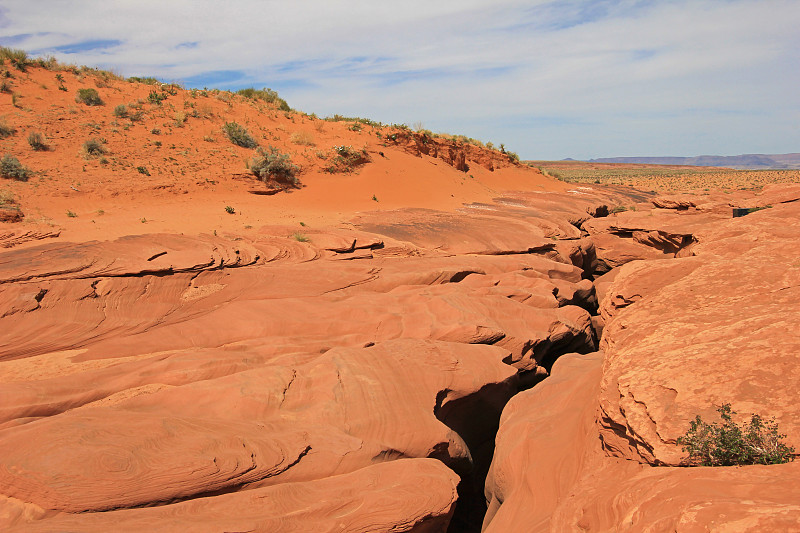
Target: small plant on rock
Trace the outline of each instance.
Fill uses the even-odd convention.
[[[258,143],[248,132],[244,127],[235,122],[226,122],[223,129],[231,142],[236,145],[246,148],[253,148],[257,147]]]
[[[274,181],[283,186],[294,187],[299,186],[299,182],[295,175],[299,171],[299,167],[293,164],[289,155],[281,152],[275,147],[271,146],[267,149],[260,148],[257,154],[251,161],[249,167],[252,173],[256,175],[259,179],[267,183]]]
[[[732,418],[737,413],[731,409],[731,405],[727,402],[717,409],[722,420],[721,424],[707,423],[698,415],[690,424],[690,428],[683,437],[678,438],[677,442],[689,456],[685,463],[690,465],[711,466],[753,465],[758,464],[764,465],[786,463],[794,460],[794,448],[786,445],[782,440],[786,435],[780,434],[774,418],[764,420],[760,415],[752,414],[749,424],[738,425]]]
[[[78,90],[76,98],[76,102],[85,104],[88,106],[96,106],[103,105],[103,102],[98,93],[96,89],[92,88],[83,88]]]

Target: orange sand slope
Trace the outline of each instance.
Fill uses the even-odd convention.
[[[89,73],[58,72],[32,67],[23,72],[13,70],[13,94],[0,93],[0,116],[15,133],[0,140],[0,154],[12,154],[35,173],[27,185],[3,179],[0,187],[17,200],[32,227],[55,227],[69,240],[116,237],[136,233],[237,231],[270,223],[337,223],[346,221],[357,211],[415,206],[451,210],[469,201],[487,201],[503,190],[567,190],[565,185],[525,166],[513,163],[507,155],[449,139],[349,121],[327,122],[300,113],[280,111],[272,104],[224,92],[182,90],[176,87],[127,82]],[[301,168],[299,176],[303,186],[287,195],[263,196],[269,190],[246,169],[256,150],[233,145],[223,130],[225,123],[240,123],[263,148],[274,146]],[[371,162],[356,172],[330,173],[323,170],[331,165],[339,145],[366,151]],[[75,100],[78,89],[96,89],[105,105],[88,106]],[[106,154],[87,157],[82,146],[89,139],[103,140]],[[32,131],[43,134],[48,150],[34,151],[26,139]],[[127,117],[114,116],[116,107],[126,105]],[[60,90],[56,75],[63,76],[65,91]],[[165,98],[157,104],[151,102],[153,94]],[[227,205],[235,208],[235,216],[224,211]]]
[[[14,133],[0,140],[1,153],[15,156],[34,173],[27,182],[2,179],[0,251],[0,529],[7,531],[283,531],[424,532],[515,531],[790,530],[799,528],[797,464],[735,468],[682,468],[677,440],[695,414],[713,415],[713,406],[729,400],[737,411],[776,415],[789,443],[800,449],[796,381],[798,275],[798,186],[693,196],[659,197],[627,187],[565,184],[514,162],[508,155],[456,140],[354,122],[327,122],[234,95],[137,84],[94,73],[9,70],[16,99],[0,93],[0,113]],[[300,188],[277,191],[246,170],[255,150],[232,145],[221,128],[232,120],[246,127],[262,146],[274,145],[300,166]],[[347,172],[325,172],[342,144],[365,150],[370,161]],[[95,87],[106,105],[89,107],[75,101],[76,89]],[[105,138],[106,155],[85,157],[80,148],[88,137]],[[35,152],[26,140],[30,130],[43,133],[50,149]],[[766,207],[743,218],[731,219],[731,207]],[[129,103],[136,120],[113,115],[115,106]]]

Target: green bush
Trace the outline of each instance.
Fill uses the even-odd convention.
[[[89,106],[96,106],[103,105],[103,102],[98,93],[96,89],[92,88],[83,88],[78,90],[76,98],[76,102],[83,103]]]
[[[88,156],[97,156],[102,155],[107,153],[107,149],[106,149],[102,140],[92,138],[85,141],[83,145],[83,149],[84,153]]]
[[[271,146],[267,149],[259,148],[257,155],[250,161],[249,168],[253,174],[266,183],[273,181],[285,186],[295,187],[299,186],[299,182],[295,175],[300,168],[293,164],[289,155],[281,152],[275,147]]]
[[[247,131],[244,127],[235,122],[226,122],[223,128],[224,131],[233,144],[246,148],[254,148],[258,146],[257,142]]]
[[[120,118],[124,118],[128,116],[128,109],[126,105],[124,104],[119,104],[114,108],[113,113],[114,116]]]
[[[683,451],[689,454],[687,464],[705,466],[722,466],[787,463],[794,460],[794,448],[786,445],[781,441],[786,435],[779,434],[777,424],[773,418],[765,420],[759,415],[752,414],[749,424],[739,425],[731,418],[737,413],[732,410],[730,403],[726,403],[717,409],[722,420],[721,424],[704,422],[699,415],[691,422],[690,427],[684,436],[677,439],[677,443],[682,446]]]
[[[30,175],[30,170],[22,165],[16,157],[6,154],[0,161],[0,174],[3,178],[12,179],[19,181],[27,181]]]
[[[357,167],[365,164],[370,161],[366,148],[358,150],[350,146],[336,146],[332,149],[336,155],[330,160],[330,164],[324,170],[330,173],[345,172],[349,172],[353,170]]]
[[[48,148],[46,141],[44,137],[41,133],[37,132],[30,132],[27,139],[29,144],[34,150],[39,151],[46,151]]]
[[[159,92],[152,90],[149,94],[147,100],[152,104],[161,105],[162,101],[167,99],[168,95],[164,92]]]

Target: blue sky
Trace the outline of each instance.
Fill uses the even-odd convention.
[[[24,49],[35,55],[52,55],[61,61],[110,69],[127,76],[152,76],[194,87],[240,88],[249,86],[274,88],[296,109],[323,116],[336,114],[367,117],[389,123],[422,124],[432,131],[458,133],[504,145],[524,158],[547,159],[650,155],[681,155],[800,152],[800,0],[602,0],[588,1],[452,0],[390,2],[298,0],[231,0],[225,4],[203,0],[70,0],[5,0],[0,8],[0,44]]]

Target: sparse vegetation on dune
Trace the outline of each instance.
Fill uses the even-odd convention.
[[[88,106],[96,106],[103,105],[103,102],[96,89],[90,88],[82,88],[78,89],[76,97],[76,102],[83,103]]]
[[[254,148],[258,146],[258,142],[254,139],[244,127],[235,122],[226,122],[223,127],[224,132],[233,144],[246,148]]]
[[[282,152],[274,146],[270,146],[266,149],[260,148],[249,164],[249,170],[262,181],[270,185],[274,183],[283,187],[295,187],[299,186],[299,181],[296,177],[296,173],[299,172],[299,167],[291,162],[291,157],[287,154]]]
[[[14,135],[16,130],[12,127],[6,123],[5,119],[0,118],[0,139],[2,139]]]
[[[0,161],[0,177],[8,179],[13,179],[19,181],[27,181],[31,173],[30,169],[22,165],[16,157],[6,154]]]
[[[84,154],[88,157],[93,156],[98,156],[106,154],[107,150],[104,145],[104,141],[99,139],[91,138],[84,142],[83,146],[83,150]]]
[[[345,172],[350,172],[363,165],[369,162],[370,158],[366,148],[356,149],[351,146],[340,145],[333,148],[334,156],[329,160],[329,164],[325,167],[325,171],[330,173]]]
[[[48,146],[46,140],[42,134],[38,132],[30,132],[27,139],[29,144],[34,150],[39,151],[44,151],[48,150]]]
[[[249,99],[256,100],[260,100],[277,106],[279,110],[287,112],[293,111],[292,109],[284,99],[280,97],[276,91],[268,88],[259,89],[251,88],[247,88],[239,90],[235,93]]]

